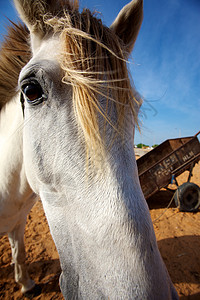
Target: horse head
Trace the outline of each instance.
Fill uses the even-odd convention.
[[[62,271],[60,282],[62,292],[66,299],[176,299],[176,294],[158,250],[148,208],[140,187],[133,147],[133,130],[137,122],[137,114],[141,101],[131,82],[127,66],[127,59],[133,47],[141,25],[143,13],[143,0],[134,0],[123,8],[109,29],[93,14],[86,9],[79,13],[78,1],[14,0],[17,9],[21,18],[29,29],[32,57],[22,70],[19,77],[19,86],[24,114],[23,137],[23,151],[26,174],[31,187],[41,198],[53,238],[59,253]]]

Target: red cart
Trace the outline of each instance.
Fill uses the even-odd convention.
[[[185,137],[167,140],[137,160],[138,170],[140,182],[145,198],[147,199],[162,188],[168,188],[169,183],[174,183],[177,185],[177,189],[174,196],[175,202],[181,211],[197,211],[200,205],[200,189],[198,185],[190,182],[190,180],[194,166],[200,159],[200,143],[198,139],[199,131],[196,135],[189,137]],[[176,177],[188,169],[189,172],[188,178],[187,182],[179,186],[177,182]]]

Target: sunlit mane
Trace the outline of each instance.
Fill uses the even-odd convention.
[[[63,82],[72,86],[73,90],[73,96],[74,110],[79,124],[83,131],[85,137],[87,148],[87,153],[91,156],[102,154],[105,147],[99,128],[99,113],[104,119],[104,127],[111,125],[115,130],[110,142],[112,143],[116,133],[123,134],[124,130],[125,112],[129,106],[129,110],[131,110],[137,124],[137,117],[136,108],[139,104],[135,97],[135,92],[131,85],[127,68],[126,53],[125,48],[121,40],[108,28],[88,10],[84,10],[80,14],[77,9],[72,12],[65,12],[62,18],[55,17],[51,18],[47,15],[45,18],[45,23],[53,27],[55,33],[60,32],[60,38],[62,47],[62,51],[59,58],[61,66],[65,73],[63,78]],[[113,110],[117,110],[117,118],[115,121],[110,117]],[[102,106],[101,98],[106,100]]]
[[[17,24],[12,23],[8,30],[8,34],[1,46],[0,55],[0,109],[9,101],[15,96],[17,92],[18,78],[20,72],[26,63],[27,64],[30,59],[31,55],[30,47],[27,41],[29,36],[29,32],[25,26],[21,24],[15,25]]]

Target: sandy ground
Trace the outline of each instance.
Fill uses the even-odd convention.
[[[154,221],[154,226],[159,248],[173,282],[179,294],[181,300],[195,300],[200,299],[200,210],[196,213],[189,213],[179,212],[173,203],[166,211],[166,208],[172,196],[170,192],[162,190],[150,199],[148,202],[152,219]],[[31,294],[27,296],[22,296],[19,286],[15,283],[14,278],[13,266],[10,264],[11,260],[11,250],[6,236],[0,239],[0,299],[30,299],[63,299],[59,287],[58,281],[60,272],[60,268],[58,256],[56,249],[51,237],[41,203],[37,202],[28,217],[25,235],[25,240],[27,255],[27,263],[29,266],[29,271],[32,278],[40,285],[41,292],[38,296],[39,290],[36,289],[35,294]],[[200,163],[194,168],[194,175],[191,181],[200,185]],[[187,180],[187,171],[177,178],[180,185]]]

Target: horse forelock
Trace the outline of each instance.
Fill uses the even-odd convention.
[[[86,9],[81,13],[76,10],[72,12],[65,11],[63,17],[58,17],[48,18],[48,14],[44,19],[46,23],[53,28],[55,33],[60,33],[61,51],[59,56],[59,60],[61,67],[64,72],[63,82],[72,86],[73,92],[73,100],[74,110],[78,123],[84,134],[86,143],[87,153],[91,156],[95,156],[103,153],[105,148],[105,144],[100,132],[99,115],[103,117],[105,126],[110,126],[114,129],[111,144],[117,134],[124,134],[125,113],[128,106],[131,111],[137,124],[137,108],[140,104],[135,96],[135,91],[132,87],[126,59],[127,56],[126,49],[123,43],[113,31],[102,24],[101,20],[97,18],[95,14]],[[117,118],[113,119],[112,114],[113,111],[117,112]],[[105,100],[103,106],[100,98]]]
[[[18,77],[21,70],[27,63],[30,59],[31,55],[31,51],[30,47],[28,43],[29,33],[28,29],[24,25],[20,24],[15,24],[11,22],[13,25],[8,27],[8,33],[1,45],[0,54],[0,109],[16,95],[17,93]]]

